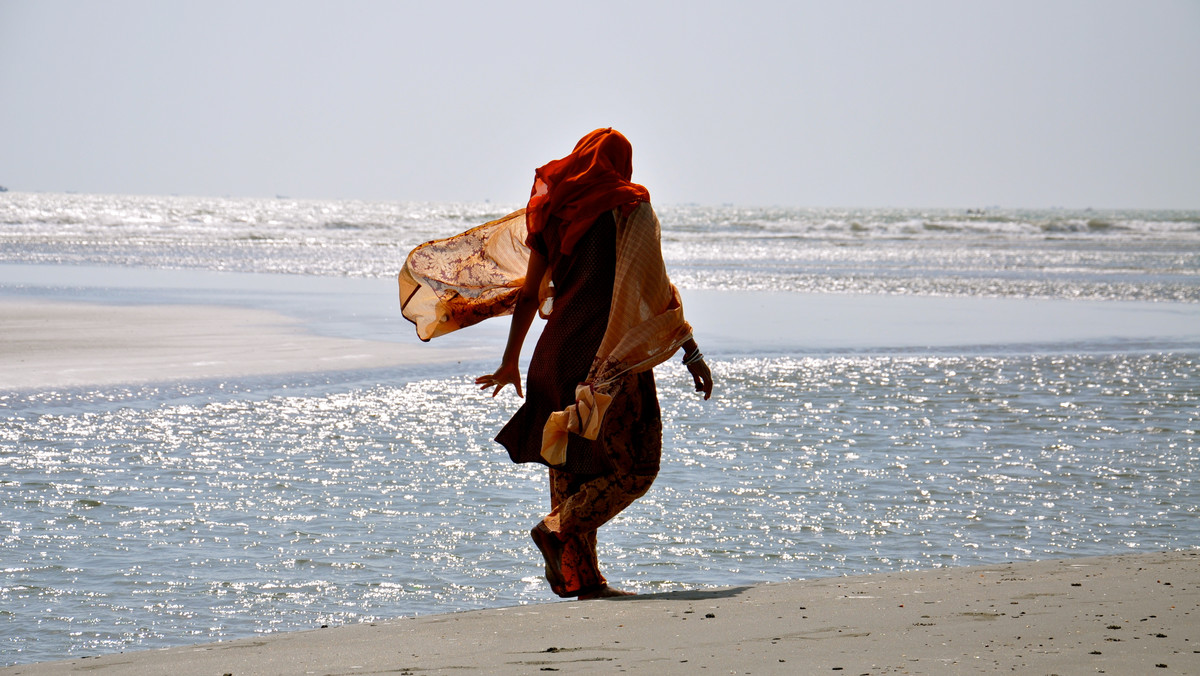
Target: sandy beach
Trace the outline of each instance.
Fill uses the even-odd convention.
[[[73,674],[248,674],[465,673],[518,674],[560,671],[571,673],[906,674],[1018,673],[1023,674],[1200,674],[1200,551],[1190,550],[845,577],[582,602],[563,602],[429,616],[271,635],[219,643],[17,666],[0,670],[5,675]]]
[[[302,329],[298,320],[267,310],[227,307],[180,305],[121,305],[0,299],[0,390],[105,385],[317,371],[361,369],[453,359],[455,354],[435,347],[314,335]]]

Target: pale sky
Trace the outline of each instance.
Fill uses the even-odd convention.
[[[527,199],[534,167],[568,153],[578,138],[596,127],[614,126],[634,143],[634,179],[646,185],[656,203],[760,206],[1200,208],[1200,0],[879,1],[479,2],[319,2],[315,0],[93,1],[0,0],[0,186],[29,191],[519,203]]]

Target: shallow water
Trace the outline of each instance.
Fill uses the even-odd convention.
[[[663,470],[651,492],[601,531],[601,559],[613,583],[645,592],[915,568],[1198,546],[1200,542],[1200,212],[1155,212],[758,209],[662,206],[664,254],[719,381],[713,401],[699,402],[677,362],[657,368],[666,432]],[[199,642],[371,619],[553,600],[527,532],[549,502],[541,468],[513,465],[491,438],[518,405],[515,397],[487,398],[470,384],[491,362],[349,373],[0,393],[0,664]],[[281,311],[323,334],[416,342],[396,310],[392,278],[411,246],[507,213],[507,206],[0,194],[0,294],[30,299],[133,303],[217,303]],[[505,325],[487,322],[443,343],[501,352]]]
[[[8,663],[170,645],[276,630],[551,600],[527,533],[547,501],[542,470],[511,464],[490,438],[515,407],[515,399],[481,397],[465,375],[451,378],[379,372],[319,378],[0,395],[7,412],[0,428],[0,544],[5,578],[0,591],[0,638]],[[913,568],[1196,546],[1200,539],[1199,354],[1131,354],[1063,356],[885,356],[716,360],[719,395],[705,404],[685,389],[686,373],[674,363],[657,370],[666,427],[664,469],[650,493],[602,530],[601,557],[611,582],[644,592]]]

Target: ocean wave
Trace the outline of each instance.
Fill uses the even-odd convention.
[[[1200,211],[1138,211],[979,209],[858,209],[659,205],[664,254],[682,286],[707,284],[706,279],[732,280],[741,288],[798,288],[823,290],[854,289],[907,293],[916,288],[932,293],[979,293],[978,278],[1002,280],[987,287],[996,293],[1030,294],[1033,288],[1050,289],[1055,296],[1192,299],[1200,262]],[[428,203],[4,193],[0,199],[0,262],[108,265],[389,278],[399,270],[408,251],[423,242],[452,235],[501,216],[519,206],[487,203]]]

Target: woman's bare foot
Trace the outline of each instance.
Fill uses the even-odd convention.
[[[531,531],[531,536],[542,555],[545,561],[545,576],[553,591],[560,595],[565,586],[565,582],[561,570],[561,562],[563,547],[563,543],[545,526],[544,522],[540,521]]]
[[[636,595],[636,593],[622,590],[611,587],[605,584],[604,586],[584,594],[579,595],[579,600],[587,600],[603,598],[607,598]]]

